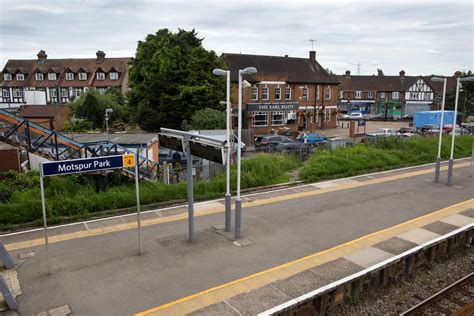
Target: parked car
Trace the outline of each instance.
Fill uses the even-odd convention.
[[[264,136],[259,140],[255,143],[255,147],[256,151],[261,151],[270,152],[275,151],[276,146],[281,143],[283,143],[296,142],[288,137],[277,135],[270,135],[268,136]]]
[[[319,134],[315,134],[309,133],[311,134],[304,134],[297,138],[297,141],[310,144],[321,144],[326,143],[329,139],[329,138],[323,135]]]
[[[378,114],[371,118],[374,120],[393,120],[396,118],[392,115],[394,114],[388,113],[380,113],[382,114]]]
[[[343,119],[347,119],[351,120],[356,119],[362,119],[363,117],[362,113],[358,112],[353,112],[348,114],[347,114],[343,116]]]
[[[311,144],[298,141],[294,141],[290,139],[290,141],[281,142],[275,146],[275,152],[284,153],[300,153],[301,151],[305,151],[309,152],[314,146]]]
[[[366,135],[368,138],[385,137],[395,137],[399,135],[399,134],[392,129],[388,128],[379,128],[381,129],[377,129],[375,132],[371,133],[367,133]]]
[[[433,124],[426,124],[422,126],[420,130],[423,135],[428,136],[435,135],[439,135],[439,127]]]
[[[187,156],[185,153],[172,150],[168,149],[169,148],[160,147],[159,150],[159,162],[162,163],[178,163],[182,166],[185,167],[187,164]],[[193,165],[202,160],[201,158],[194,156],[192,156]]]
[[[408,138],[420,136],[416,129],[408,127],[401,127],[397,132],[398,135],[402,137]]]
[[[283,136],[284,136],[288,137],[292,139],[296,139],[297,138],[299,134],[298,132],[291,129],[287,127],[282,127],[284,128],[279,128],[276,132],[276,134]]]

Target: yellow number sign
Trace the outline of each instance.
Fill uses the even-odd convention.
[[[123,167],[134,167],[135,165],[135,155],[133,154],[126,154],[124,155],[123,156]]]

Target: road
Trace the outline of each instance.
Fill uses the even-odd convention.
[[[46,270],[43,246],[26,247],[22,246],[12,252],[13,256],[34,251],[36,255],[23,261],[18,270],[23,295],[19,296],[20,312],[26,316],[66,304],[78,315],[130,315],[177,299],[302,257],[346,242],[437,210],[472,198],[474,190],[473,180],[469,176],[467,163],[458,163],[454,173],[455,185],[450,187],[432,182],[431,166],[427,167],[358,177],[349,180],[332,182],[247,197],[243,212],[243,236],[252,243],[243,247],[234,246],[233,241],[216,232],[214,227],[223,224],[223,215],[222,211],[203,212],[196,220],[196,243],[186,243],[187,222],[181,218],[169,220],[165,217],[145,227],[142,232],[144,251],[143,255],[137,255],[137,233],[135,229],[113,231],[113,227],[102,233],[83,238],[70,237],[50,245],[52,275],[47,275]]]

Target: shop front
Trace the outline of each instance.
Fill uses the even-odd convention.
[[[255,135],[262,135],[267,134],[272,131],[277,131],[278,129],[286,127],[297,132],[299,121],[298,112],[299,104],[296,102],[289,102],[287,103],[248,103],[245,111],[247,127],[253,129]]]

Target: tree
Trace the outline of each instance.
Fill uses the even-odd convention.
[[[225,112],[216,110],[211,108],[205,108],[197,111],[193,114],[189,123],[187,120],[183,120],[182,128],[186,130],[192,130],[190,129],[199,130],[226,129],[226,116]]]
[[[224,98],[225,88],[225,80],[212,74],[213,68],[225,68],[223,61],[212,51],[207,51],[202,45],[202,39],[198,38],[195,30],[189,31],[180,30],[175,34],[166,29],[162,29],[153,34],[148,35],[145,41],[139,41],[135,57],[132,61],[130,70],[129,83],[131,90],[128,96],[129,105],[132,111],[134,120],[146,131],[158,131],[160,127],[180,128],[184,120],[190,120],[193,113],[201,109],[210,108],[221,110],[225,108],[218,102]]]
[[[75,112],[79,117],[84,118],[92,122],[92,128],[94,129],[103,125],[104,119],[103,114],[105,111],[105,107],[101,106],[95,93],[88,92],[85,96],[83,101],[75,108]]]
[[[462,85],[460,89],[458,103],[458,112],[465,114],[464,117],[466,117],[474,114],[474,82],[461,82]],[[454,84],[453,90],[446,92],[445,109],[448,110],[454,110],[455,105],[456,87]],[[470,70],[466,72],[462,72],[461,78],[473,76],[472,70],[471,72]]]
[[[378,68],[377,71],[377,75],[380,76],[384,76],[384,73],[382,69]]]

